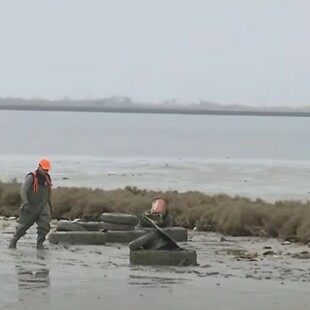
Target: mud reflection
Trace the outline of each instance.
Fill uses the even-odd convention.
[[[49,269],[43,261],[45,256],[37,255],[38,262],[35,258],[33,262],[26,260],[21,259],[15,264],[15,268],[17,277],[18,289],[18,300],[21,302],[25,302],[30,301],[33,303],[34,300],[39,298],[41,302],[49,302],[49,292],[50,282]]]

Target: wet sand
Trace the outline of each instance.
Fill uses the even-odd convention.
[[[310,199],[310,193],[308,183],[308,177],[310,173],[310,161],[252,160],[232,159],[228,158],[216,160],[208,159],[204,160],[194,159],[153,159],[88,157],[78,156],[71,158],[67,156],[53,156],[55,166],[52,171],[52,176],[54,188],[61,187],[76,187],[99,188],[107,190],[122,188],[129,186],[147,190],[164,191],[177,191],[181,192],[196,191],[212,195],[223,193],[227,195],[247,197],[254,200],[258,198],[271,202],[279,200],[297,200],[306,201]],[[0,155],[0,181],[5,182],[17,181],[22,182],[28,169],[37,164],[37,156]]]
[[[0,309],[77,309],[174,309],[310,309],[310,292],[309,288],[310,272],[309,246],[295,243],[282,244],[282,240],[257,238],[222,236],[218,234],[193,231],[189,232],[189,242],[178,243],[185,248],[197,250],[199,266],[181,267],[152,267],[130,266],[129,261],[129,250],[127,245],[109,244],[102,246],[51,245],[47,243],[47,249],[43,251],[35,250],[36,234],[35,227],[31,228],[28,234],[19,241],[17,250],[7,250],[7,245],[15,226],[15,221],[0,220],[1,245],[0,274]]]

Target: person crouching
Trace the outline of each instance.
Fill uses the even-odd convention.
[[[140,226],[144,226],[145,227],[150,226],[149,222],[143,218],[146,216],[155,222],[158,226],[163,227],[170,227],[174,226],[174,221],[172,217],[169,213],[168,207],[169,203],[167,199],[162,197],[157,197],[152,200],[152,205],[151,210],[146,212],[141,216],[140,221]]]

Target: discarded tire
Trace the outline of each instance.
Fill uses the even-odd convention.
[[[79,222],[75,223],[82,227],[88,231],[100,231],[101,227],[100,226],[100,222]]]
[[[68,244],[90,245],[101,245],[105,244],[107,239],[106,234],[107,233],[99,232],[88,232],[84,231],[82,232],[72,231],[70,232],[51,232],[49,235],[49,242],[53,244],[65,243]]]
[[[124,225],[120,226],[114,226],[112,228],[118,228],[117,230],[112,229],[108,223],[100,222],[101,229],[107,229],[107,242],[128,243],[134,240],[151,232],[155,232],[155,229],[136,229],[132,227],[124,228]],[[173,239],[178,242],[184,242],[188,240],[188,232],[186,228],[180,227],[174,227],[170,228],[164,228],[163,230]],[[105,227],[110,227],[110,228]]]
[[[59,221],[56,228],[57,231],[87,231],[87,229],[83,227],[77,222],[63,221]]]
[[[124,243],[128,244],[130,242],[146,234],[147,233],[143,230],[133,230],[131,231],[108,231],[106,232],[107,240],[108,243]]]
[[[129,231],[134,230],[134,226],[133,225],[123,224],[114,223],[106,222],[102,222],[104,221],[100,222],[99,226],[101,230],[122,231]]]
[[[96,231],[107,230],[118,231],[116,230],[123,231],[130,231],[134,229],[133,225],[124,224],[120,224],[107,222],[100,221],[102,222],[82,222],[76,221],[78,222],[66,221],[60,221],[57,225],[56,230],[59,231]]]
[[[188,239],[188,232],[186,228],[180,227],[170,227],[166,228],[162,228],[162,230],[165,232],[172,238],[176,241],[179,242],[187,241]],[[147,228],[143,227],[142,229],[143,229],[148,232],[154,230],[154,228]]]
[[[193,250],[176,250],[172,251],[160,250],[138,250],[136,251],[130,251],[130,264],[137,265],[154,265],[177,266],[182,266],[197,265],[197,253]]]
[[[134,226],[137,225],[138,221],[138,217],[134,215],[130,214],[122,213],[103,213],[100,218],[101,220],[101,221],[118,224],[122,224]]]
[[[156,231],[152,231],[130,242],[129,245],[128,245],[131,251],[139,250],[139,249],[143,248],[143,246],[149,242],[157,236],[157,232]]]
[[[140,229],[133,229],[135,230],[119,231],[108,230],[106,233],[107,235],[107,242],[116,243],[127,243],[127,244],[135,240],[140,237],[145,235],[151,232],[155,232],[155,230],[153,229],[144,230]],[[187,237],[188,237],[186,229],[181,227],[175,227],[172,229],[163,229],[166,233],[176,241],[179,242],[187,241]]]

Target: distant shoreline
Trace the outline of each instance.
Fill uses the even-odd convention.
[[[0,105],[0,110],[22,111],[63,112],[91,112],[114,113],[134,113],[157,114],[176,114],[199,115],[219,115],[242,116],[255,116],[300,117],[310,117],[310,112],[286,111],[263,111],[241,110],[215,110],[193,109],[185,108],[187,109],[177,108],[166,108],[148,107],[144,108],[140,107],[117,107],[77,106],[52,106],[50,105],[46,106],[28,105]]]

